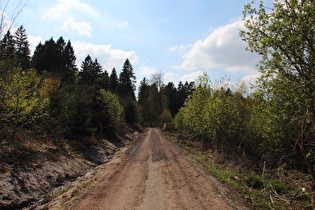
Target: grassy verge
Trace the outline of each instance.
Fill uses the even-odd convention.
[[[209,154],[180,139],[177,133],[165,132],[169,139],[185,148],[195,161],[202,165],[205,168],[206,172],[214,176],[222,182],[226,183],[231,187],[237,190],[244,199],[249,202],[255,207],[263,209],[311,209],[311,190],[308,183],[308,178],[306,175],[294,170],[284,170],[283,168],[266,170],[261,174],[257,174],[251,171],[245,170],[241,173],[229,168],[224,165],[217,164]]]

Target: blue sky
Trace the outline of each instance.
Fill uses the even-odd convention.
[[[32,49],[40,42],[52,38],[56,40],[62,35],[66,41],[71,40],[76,54],[78,67],[86,56],[90,54],[92,58],[97,58],[103,67],[110,73],[114,66],[119,73],[125,60],[129,58],[139,81],[144,77],[150,78],[153,73],[161,72],[165,83],[172,81],[176,84],[180,81],[193,81],[205,72],[209,75],[212,81],[216,81],[221,77],[226,76],[234,83],[244,80],[249,82],[259,75],[255,66],[259,60],[258,56],[245,51],[246,43],[242,42],[238,35],[239,30],[243,28],[242,17],[243,6],[251,0],[161,0],[157,1],[145,0],[106,0],[102,1],[90,0],[52,0],[48,1],[38,0],[29,0],[26,7],[15,22],[16,26],[22,25],[26,28]],[[11,0],[10,4],[14,5],[19,0]]]

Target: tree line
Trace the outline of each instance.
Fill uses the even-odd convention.
[[[61,37],[56,41],[52,38],[37,45],[32,56],[29,46],[28,38],[24,27],[20,26],[13,35],[9,29],[0,42],[0,89],[1,93],[0,98],[1,102],[0,109],[1,120],[0,129],[9,131],[10,135],[7,139],[14,142],[16,132],[20,130],[27,130],[40,135],[51,135],[64,138],[79,139],[83,137],[99,135],[113,135],[123,130],[128,125],[135,125],[139,123],[149,126],[160,126],[165,120],[170,122],[193,89],[193,84],[180,82],[177,89],[173,83],[164,86],[160,75],[159,88],[154,78],[150,81],[144,78],[141,83],[138,98],[136,94],[136,77],[131,63],[127,57],[119,74],[114,67],[109,74],[100,64],[97,59],[87,55],[81,64],[80,69],[76,66],[76,56],[70,40],[66,41]]]

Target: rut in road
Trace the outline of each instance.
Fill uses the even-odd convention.
[[[57,208],[78,209],[248,209],[246,205],[234,193],[230,193],[225,187],[212,177],[206,175],[199,169],[194,164],[183,152],[182,148],[169,140],[160,130],[151,128],[146,131],[135,143],[133,147],[126,152],[119,163],[109,171],[104,176],[92,189],[79,199],[72,203],[65,206],[60,206]],[[53,209],[55,207],[49,206]]]

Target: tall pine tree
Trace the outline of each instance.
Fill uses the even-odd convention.
[[[1,41],[0,48],[1,52],[1,61],[12,60],[15,58],[15,47],[14,38],[11,34],[10,31],[7,31],[7,32]]]
[[[98,62],[96,58],[94,62],[89,54],[82,63],[80,75],[82,80],[81,80],[83,84],[85,84],[93,86],[98,84],[98,79],[101,75],[102,71],[102,67],[101,66]]]
[[[115,68],[113,68],[112,72],[109,79],[110,87],[109,87],[111,91],[111,92],[116,93],[118,92],[118,78],[117,73]]]
[[[21,66],[22,70],[26,70],[30,68],[30,51],[29,44],[27,36],[26,31],[23,26],[20,26],[15,33],[14,39],[15,37],[15,43],[16,55],[17,63]]]
[[[63,79],[68,82],[74,82],[75,74],[77,72],[77,68],[75,63],[76,61],[76,57],[71,43],[69,39],[63,53],[64,64]]]
[[[63,82],[67,82],[74,83],[74,75],[77,71],[76,64],[75,66],[76,57],[70,41],[70,40],[66,43],[62,36],[55,42],[52,38],[43,44],[39,43],[36,48],[33,55],[32,60],[32,66],[36,69],[38,73],[42,73],[44,70],[59,77]]]
[[[129,59],[127,59],[124,64],[123,67],[123,68],[119,76],[119,95],[122,97],[128,97],[134,100],[135,100],[135,92],[134,94],[135,88],[136,78],[134,72],[133,73],[133,68],[129,61]]]

